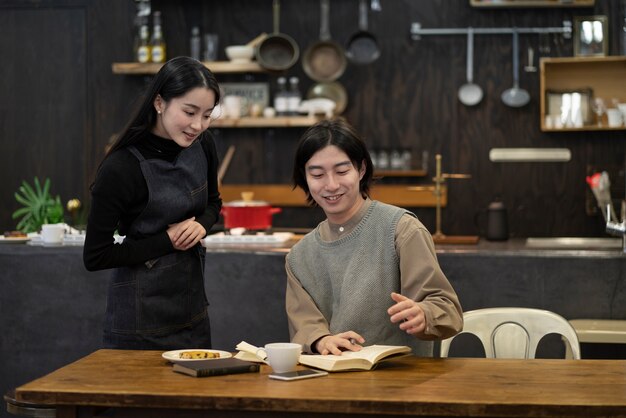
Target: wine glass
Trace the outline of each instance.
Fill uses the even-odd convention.
[[[606,105],[603,99],[601,98],[594,98],[594,99],[591,104],[591,107],[597,118],[597,126],[600,127],[602,126],[602,117],[606,111]]]

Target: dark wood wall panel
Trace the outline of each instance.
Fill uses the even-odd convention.
[[[501,92],[513,85],[510,35],[475,36],[474,79],[486,93],[480,105],[466,108],[457,100],[457,90],[465,81],[466,40],[464,36],[424,36],[416,42],[408,36],[411,23],[418,20],[425,28],[449,27],[560,26],[562,21],[578,15],[607,14],[610,22],[610,53],[617,54],[620,48],[617,37],[622,18],[619,1],[599,0],[594,8],[504,9],[475,9],[466,0],[382,0],[383,12],[369,12],[369,30],[378,38],[382,51],[381,59],[369,66],[350,65],[339,80],[349,92],[349,104],[344,116],[354,124],[372,148],[410,148],[418,164],[423,150],[429,151],[429,177],[418,182],[430,182],[434,171],[434,154],[442,153],[444,172],[472,174],[470,180],[449,180],[449,206],[444,210],[443,229],[448,234],[476,234],[475,215],[496,197],[501,197],[509,209],[511,231],[513,236],[604,235],[601,217],[587,215],[585,209],[587,167],[625,166],[626,131],[602,132],[542,133],[539,129],[539,73],[520,72],[520,85],[531,93],[531,103],[520,109],[507,108],[500,100]],[[52,142],[84,163],[68,181],[57,180],[59,190],[82,191],[83,201],[88,202],[87,191],[109,137],[121,129],[148,77],[112,75],[111,62],[132,60],[133,1],[108,2],[97,0],[87,6],[86,51],[88,88],[85,120],[71,121],[87,131],[81,144],[58,133],[33,137],[20,129],[2,130],[4,152],[27,142],[34,153],[50,154]],[[245,43],[259,33],[272,31],[272,0],[188,0],[184,2],[153,0],[153,9],[162,10],[169,57],[188,53],[188,39],[192,26],[199,25],[202,32],[214,32],[220,35],[220,59],[225,59],[224,45]],[[289,183],[294,144],[303,132],[301,128],[282,129],[215,129],[218,150],[223,154],[231,143],[238,148],[224,181],[228,183]],[[295,38],[302,51],[319,37],[319,2],[308,0],[281,1],[281,31]],[[487,156],[493,147],[567,147],[573,152],[569,163],[491,163]],[[332,0],[331,5],[331,36],[343,45],[357,29],[358,0]],[[275,223],[284,226],[313,226],[320,218],[310,210],[287,210],[275,217]],[[22,153],[11,170],[14,179],[31,176],[37,165],[31,153]],[[555,35],[549,36],[550,56],[572,56],[572,42]],[[274,89],[276,74],[227,75],[218,74],[219,81],[267,81]],[[2,82],[14,85],[28,82],[27,71],[12,69],[3,67]],[[525,66],[527,46],[532,46],[538,56],[539,35],[520,35],[520,63]],[[0,28],[30,26],[32,21],[15,22],[15,11],[0,9]],[[304,75],[300,61],[286,74],[299,76],[304,92],[314,83]],[[415,209],[428,228],[434,230],[434,209]],[[0,197],[11,202],[16,184],[3,182]],[[12,98],[3,92],[0,106],[10,109],[10,116],[18,112],[10,106]],[[11,35],[2,37],[2,50],[12,51]],[[59,60],[49,48],[40,52],[49,60]],[[3,226],[10,223],[7,210],[0,213]],[[43,162],[42,173],[55,169]],[[5,146],[7,133],[16,140]],[[61,42],[69,33],[55,34]],[[49,81],[41,70],[36,76]]]
[[[51,179],[53,195],[59,194],[65,199],[81,196],[84,177],[84,142],[88,117],[87,109],[86,16],[85,6],[76,2],[60,2],[53,7],[49,2],[29,3],[23,2],[18,6],[3,5],[0,9],[0,47],[3,63],[0,68],[0,137],[3,159],[0,169],[2,209],[1,224],[3,229],[10,229],[17,223],[11,219],[11,213],[18,207],[13,195],[25,178],[31,185],[35,176],[42,180],[47,177]]]

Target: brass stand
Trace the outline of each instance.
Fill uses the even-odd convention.
[[[435,183],[435,189],[434,193],[436,198],[436,230],[433,236],[433,241],[437,244],[477,244],[479,237],[477,236],[449,236],[444,234],[441,230],[441,186],[444,182],[446,178],[459,179],[467,179],[471,178],[471,175],[463,174],[450,174],[441,172],[441,154],[436,154],[436,177],[432,178]]]

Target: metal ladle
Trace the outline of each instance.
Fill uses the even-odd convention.
[[[521,107],[525,105],[529,102],[530,98],[529,94],[526,90],[519,88],[519,50],[519,36],[517,30],[513,29],[513,75],[514,83],[513,87],[504,91],[501,96],[502,101],[509,107]]]
[[[461,102],[462,103],[467,106],[473,106],[479,103],[483,97],[483,92],[480,86],[474,83],[473,82],[473,40],[474,34],[472,28],[468,28],[467,41],[467,65],[466,72],[467,82],[460,87],[458,91],[458,97]]]

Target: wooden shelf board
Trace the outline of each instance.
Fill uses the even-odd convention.
[[[471,7],[484,8],[513,8],[556,7],[591,7],[595,5],[595,0],[573,0],[569,1],[565,0],[496,0],[498,1],[490,0],[470,0]]]
[[[274,117],[270,118],[260,117],[244,117],[236,119],[225,118],[213,120],[211,123],[211,127],[216,128],[247,128],[282,127],[308,127],[322,119],[318,117],[302,116],[288,116],[286,117]]]
[[[212,62],[204,62],[202,63],[214,73],[239,73],[262,72],[266,71],[257,63],[253,61],[245,63],[233,63],[229,61],[216,61]],[[163,64],[157,63],[121,62],[121,63],[112,63],[112,70],[114,74],[128,74],[132,75],[147,74],[156,74]]]
[[[236,185],[221,185],[220,190],[222,201],[227,202],[241,199],[241,192],[250,191],[254,192],[254,200],[263,200],[274,206],[284,206],[299,207],[308,206],[304,192],[298,188],[292,190],[292,186],[287,184],[240,184]],[[403,185],[375,185],[371,191],[372,199],[403,207],[436,207],[435,185],[426,186],[410,187]],[[442,186],[441,207],[447,206],[447,187]]]
[[[566,132],[589,131],[615,131],[626,130],[626,126],[612,127],[607,126],[605,121],[605,125],[600,127],[593,125],[585,126],[578,128],[546,128],[543,122],[542,124],[541,129],[544,132]]]
[[[383,177],[422,177],[427,175],[427,171],[419,169],[421,170],[374,170],[374,176]]]

